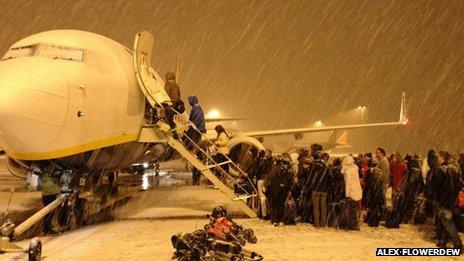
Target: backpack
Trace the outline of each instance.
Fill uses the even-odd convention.
[[[397,211],[395,211],[393,207],[387,207],[387,208],[385,211],[385,226],[388,228],[399,228],[400,223],[400,219],[398,214]]]
[[[285,202],[284,215],[284,219],[286,224],[295,224],[295,220],[297,213],[297,207],[292,195],[289,192]]]

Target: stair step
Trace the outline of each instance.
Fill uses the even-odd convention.
[[[246,199],[258,196],[256,194],[248,195],[244,194],[244,195],[239,196],[231,200],[233,201],[237,201]]]
[[[229,160],[218,164],[208,165],[204,165],[207,167],[199,171],[202,171],[210,169],[221,166],[227,164],[231,163],[233,161]]]

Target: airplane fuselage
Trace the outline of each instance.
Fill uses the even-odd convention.
[[[140,127],[144,123],[145,97],[138,86],[133,69],[132,52],[118,43],[103,36],[83,31],[67,30],[57,30],[36,34],[23,39],[13,45],[5,55],[0,63],[0,145],[10,157],[16,160],[29,161],[60,159],[74,166],[86,166],[92,169],[113,168],[128,164],[140,158],[147,150],[147,144],[137,143]]]

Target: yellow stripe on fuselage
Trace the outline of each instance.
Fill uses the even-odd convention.
[[[45,152],[35,153],[14,153],[8,152],[8,155],[14,159],[23,160],[41,160],[54,159],[73,155],[88,151],[124,143],[135,141],[138,139],[139,134],[130,134],[122,136],[109,138],[90,142],[75,146],[57,150]]]

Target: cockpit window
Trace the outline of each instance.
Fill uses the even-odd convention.
[[[23,57],[36,56],[47,57],[53,59],[58,59],[76,61],[83,62],[84,58],[84,51],[81,49],[77,49],[68,47],[58,46],[43,44],[35,44],[35,45],[20,47],[11,48],[6,54],[2,60],[6,60],[11,59]]]
[[[54,59],[58,59],[69,60],[78,61],[82,62],[84,58],[84,54],[83,50],[66,47],[56,46],[41,44],[38,49],[36,56],[40,56],[47,57]]]
[[[2,61],[5,60],[17,58],[24,57],[32,56],[33,53],[35,48],[35,45],[31,45],[31,46],[18,47],[12,48],[7,52],[2,60]]]

